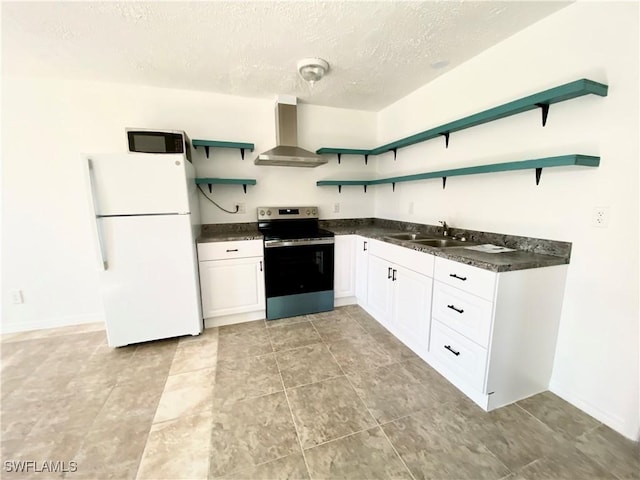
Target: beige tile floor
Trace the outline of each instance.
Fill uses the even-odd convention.
[[[259,321],[207,330],[203,335],[110,349],[99,324],[3,336],[2,342],[1,415],[2,478],[179,479],[229,478],[240,479],[371,479],[378,478],[435,479],[640,478],[639,447],[552,394],[547,392],[490,413],[483,412],[358,307],[351,306],[324,313],[271,322]],[[77,471],[50,473],[9,471],[20,460],[32,460],[41,471],[45,461],[61,461],[68,471],[72,461]]]

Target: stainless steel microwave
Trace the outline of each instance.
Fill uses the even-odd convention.
[[[134,128],[126,128],[129,152],[156,153],[169,153],[173,154],[178,153],[184,154],[187,159],[191,162],[191,155],[190,140],[184,131],[167,130],[161,131],[148,129]]]

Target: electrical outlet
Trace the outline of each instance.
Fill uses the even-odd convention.
[[[333,212],[335,213],[339,213],[340,211],[340,203],[334,203],[334,207]]]
[[[595,207],[593,210],[592,220],[592,224],[594,227],[605,228],[608,226],[610,213],[610,207]]]
[[[408,211],[409,214],[413,214],[414,212],[414,203],[412,200],[409,204]]]
[[[238,211],[237,213],[242,214],[246,213],[246,207],[245,203],[237,203]]]
[[[13,304],[22,304],[24,301],[22,293],[22,291],[18,289],[14,289],[16,290],[11,290],[10,293],[11,299]]]

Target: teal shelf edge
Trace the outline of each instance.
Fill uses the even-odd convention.
[[[352,185],[371,185],[373,181],[369,180],[326,180],[322,181],[318,181],[316,186],[338,186],[343,185],[347,186]]]
[[[512,101],[457,120],[424,131],[384,145],[368,150],[346,149],[327,147],[321,148],[315,152],[319,154],[326,153],[345,154],[354,153],[364,155],[377,155],[442,136],[444,137],[447,145],[450,133],[486,123],[538,108],[542,109],[543,121],[543,126],[546,122],[549,105],[586,95],[592,94],[604,97],[608,95],[608,86],[588,79],[581,79]]]
[[[256,185],[256,179],[241,179],[219,178],[196,178],[196,184],[207,184],[211,185],[216,184],[222,184],[245,185]]]
[[[204,184],[208,185],[209,191],[211,194],[212,190],[212,185],[242,185],[244,193],[247,194],[247,185],[256,185],[256,179],[242,179],[220,178],[196,178],[196,185]]]
[[[361,185],[365,186],[384,184],[391,184],[437,178],[442,178],[444,183],[448,177],[519,170],[530,169],[536,169],[536,184],[539,180],[542,168],[566,166],[575,166],[598,167],[600,162],[600,157],[576,154],[502,163],[482,165],[477,166],[443,170],[418,174],[400,176],[371,180],[326,180],[317,182],[317,186],[326,186]]]
[[[356,149],[336,148],[324,147],[317,150],[316,151],[317,154],[341,154],[362,155],[368,155],[373,150],[361,149]]]
[[[256,146],[252,143],[231,142],[210,140],[204,140],[194,139],[191,144],[196,148],[200,146],[205,147],[229,148],[242,149],[253,151]]]
[[[255,147],[253,143],[230,142],[224,141],[194,139],[191,143],[196,150],[199,146],[204,147],[205,151],[206,157],[209,158],[209,151],[210,147],[221,148],[226,148],[239,149],[242,160],[244,160],[245,156],[245,150],[253,151]]]

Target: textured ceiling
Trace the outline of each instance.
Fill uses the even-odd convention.
[[[6,2],[2,1],[2,66],[5,73],[118,82],[198,90],[253,97],[272,98],[279,94],[295,95],[305,103],[377,111],[511,35],[571,3],[551,1],[382,1],[298,1],[120,2]],[[322,57],[332,65],[329,74],[312,89],[297,75],[296,64],[302,57]],[[435,70],[432,63],[447,60],[448,66]]]

